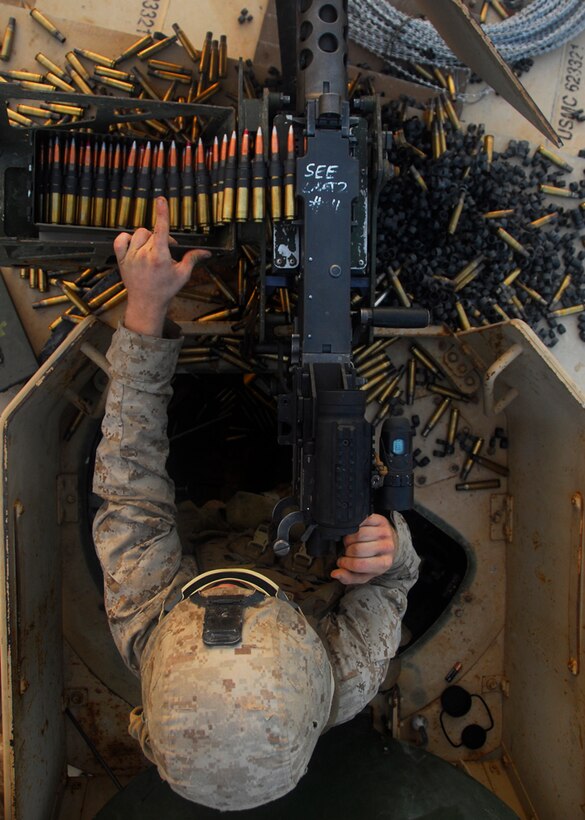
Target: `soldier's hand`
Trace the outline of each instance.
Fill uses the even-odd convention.
[[[157,197],[156,202],[156,219],[153,231],[140,227],[132,234],[121,232],[114,241],[114,248],[123,281],[128,291],[128,300],[124,323],[128,329],[146,335],[161,336],[166,315],[171,300],[187,283],[196,264],[210,257],[210,252],[202,250],[187,251],[179,263],[172,259],[168,246],[175,241],[169,237],[169,220],[168,203],[164,197]]]
[[[345,552],[337,561],[337,569],[333,570],[331,576],[344,584],[360,584],[365,583],[387,571],[392,565],[397,545],[397,533],[385,517],[374,513],[364,520],[357,532],[343,537]]]

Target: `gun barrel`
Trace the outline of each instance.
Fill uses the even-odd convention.
[[[297,78],[298,100],[301,108],[311,99],[317,99],[319,115],[335,114],[340,115],[342,102],[347,99],[347,42],[346,33],[348,23],[344,0],[331,0],[326,5],[311,3],[305,11],[301,11],[298,30],[300,35]]]

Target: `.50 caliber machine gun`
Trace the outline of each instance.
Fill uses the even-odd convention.
[[[288,117],[304,147],[296,161],[296,195],[301,211],[299,220],[274,223],[274,274],[282,277],[283,260],[293,260],[284,278],[297,288],[297,310],[293,325],[290,355],[290,390],[278,398],[279,443],[293,446],[293,499],[283,499],[273,511],[277,529],[274,550],[282,555],[289,551],[292,526],[303,524],[306,549],[312,556],[326,553],[333,542],[356,530],[374,507],[374,491],[381,490],[380,506],[387,510],[412,507],[412,437],[408,421],[391,417],[383,423],[377,457],[374,439],[374,425],[367,420],[365,396],[351,356],[354,343],[371,343],[374,327],[424,327],[430,322],[427,309],[374,308],[376,211],[377,196],[388,172],[384,157],[391,136],[382,130],[379,99],[372,97],[357,99],[353,112],[347,94],[347,16],[345,1],[278,4],[285,88],[296,103],[296,117]],[[298,50],[293,42],[282,43],[292,29],[298,33]],[[282,515],[294,503],[298,509]]]

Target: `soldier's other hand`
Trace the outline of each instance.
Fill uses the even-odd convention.
[[[337,569],[332,571],[331,576],[344,584],[360,584],[365,583],[387,571],[392,565],[397,545],[397,533],[384,515],[374,514],[364,520],[357,532],[344,537],[344,555],[337,560]]]
[[[195,265],[211,256],[210,252],[203,250],[187,251],[179,263],[173,260],[168,247],[175,242],[169,235],[169,215],[167,199],[159,196],[156,200],[156,219],[153,231],[140,227],[132,234],[121,232],[114,241],[114,248],[122,279],[128,291],[128,300],[124,323],[128,329],[146,335],[161,336],[166,315],[171,300],[188,282]]]

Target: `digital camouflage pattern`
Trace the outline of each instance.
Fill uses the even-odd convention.
[[[400,629],[409,590],[418,578],[418,562],[405,521],[396,513],[393,520],[399,536],[393,567],[367,584],[345,587],[329,578],[330,565],[321,559],[310,565],[291,556],[281,560],[255,546],[251,533],[205,532],[197,536],[193,555],[184,555],[177,530],[173,485],[167,474],[167,407],[181,340],[141,336],[119,327],[108,352],[112,376],[94,478],[94,491],[105,500],[94,521],[94,541],[104,573],[106,610],[115,642],[127,666],[142,679],[144,713],[132,714],[130,731],[173,789],[196,801],[218,808],[244,808],[245,793],[255,806],[286,793],[302,776],[320,731],[353,718],[375,695],[400,642]],[[288,604],[273,599],[246,611],[242,644],[235,648],[202,646],[199,607],[187,601],[178,605],[157,625],[165,600],[200,572],[221,566],[249,566],[273,579],[300,604],[308,622]],[[228,698],[240,716],[238,752],[234,761],[223,729]],[[334,680],[332,697],[329,684],[330,668]]]

